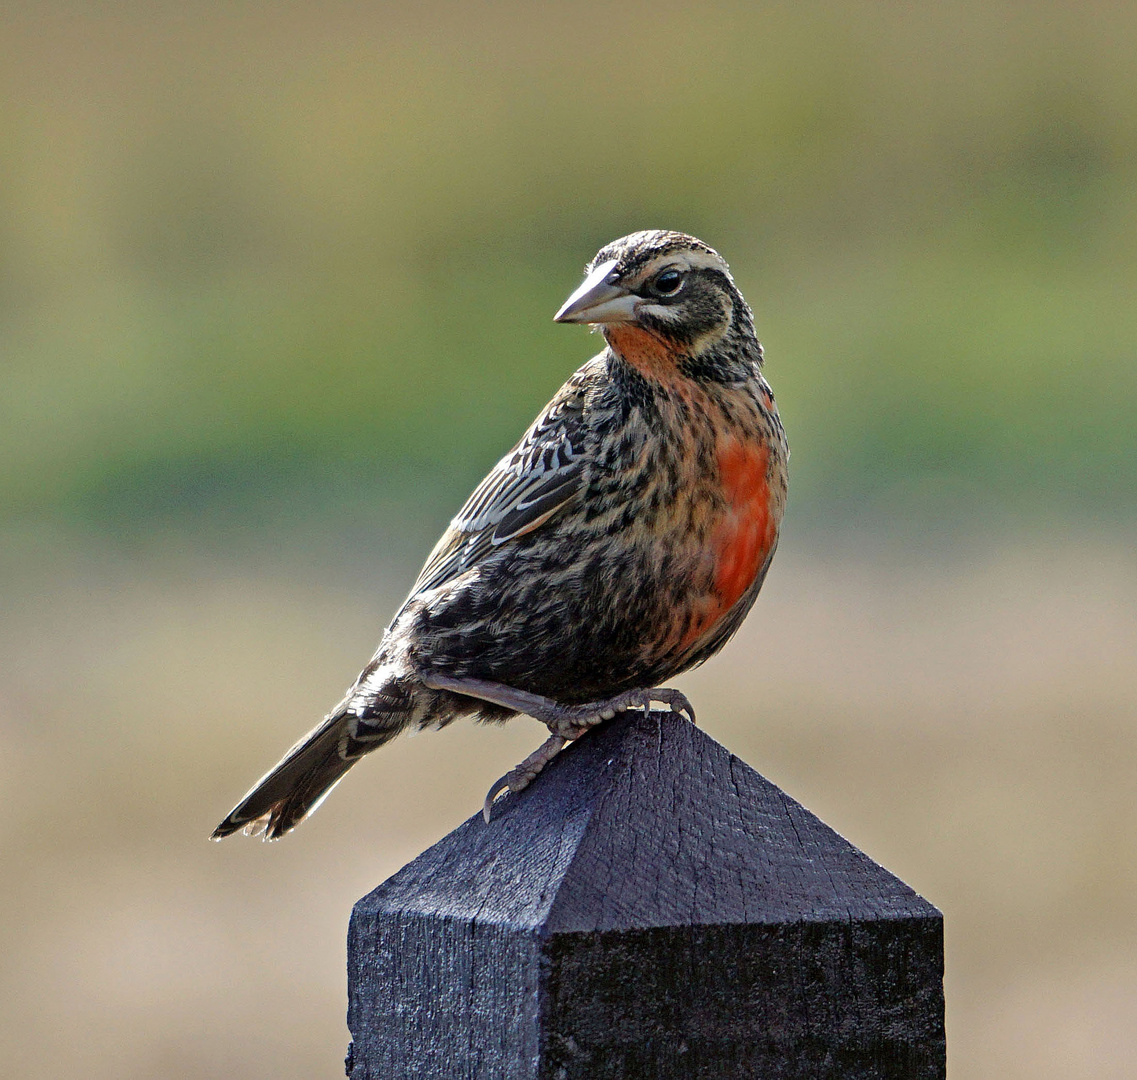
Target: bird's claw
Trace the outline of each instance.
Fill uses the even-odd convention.
[[[690,722],[697,725],[696,714],[688,698],[680,691],[669,688],[654,688],[643,692],[646,698],[643,706],[645,711],[649,711],[652,702],[660,702],[667,705],[672,712],[682,715]]]
[[[569,740],[554,732],[538,749],[517,766],[494,783],[487,794],[483,806],[483,818],[488,823],[491,818],[493,804],[500,795],[507,791],[517,794],[526,788]]]
[[[482,812],[484,821],[488,824],[491,819],[493,805],[499,795],[510,789],[516,769],[511,771],[496,781],[490,788],[484,800]]]

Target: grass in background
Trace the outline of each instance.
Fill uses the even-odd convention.
[[[806,517],[886,516],[981,516],[999,507],[1031,516],[1129,518],[1137,475],[1137,444],[1126,412],[1137,388],[1134,237],[1137,233],[1137,15],[1074,3],[1024,9],[1013,4],[894,9],[865,4],[604,8],[435,5],[412,14],[341,8],[144,9],[123,5],[97,13],[34,7],[8,20],[0,100],[4,242],[0,246],[1,500],[18,517],[57,515],[146,531],[158,520],[191,531],[200,515],[234,505],[261,514],[260,492],[286,490],[299,511],[363,475],[377,499],[421,490],[455,503],[598,342],[549,322],[597,245],[632,228],[661,224],[692,230],[722,248],[755,308],[793,443],[795,508]]]

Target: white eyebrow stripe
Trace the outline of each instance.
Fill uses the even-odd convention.
[[[727,271],[727,265],[723,259],[717,255],[711,253],[699,251],[683,252],[686,263],[690,269],[698,268],[715,269]]]
[[[681,270],[702,269],[713,269],[724,273],[729,277],[729,271],[726,262],[715,254],[699,251],[675,251],[658,256],[651,260],[637,276],[637,281],[644,281],[666,267],[674,267]]]

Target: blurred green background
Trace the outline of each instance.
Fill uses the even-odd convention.
[[[4,1052],[14,1077],[337,1076],[344,1043],[343,935],[351,902],[475,808],[487,784],[536,743],[532,723],[407,739],[365,763],[312,822],[280,846],[202,840],[246,786],[331,704],[365,660],[438,530],[559,385],[600,343],[550,318],[601,243],[644,226],[686,229],[722,251],[753,307],[793,449],[790,518],[765,594],[736,644],[685,682],[711,732],[946,910],[950,1057],[954,1078],[1127,1077],[1137,1054],[1137,809],[1137,561],[1133,553],[1137,476],[1137,8],[1111,3],[828,3],[809,4],[253,4],[8,3],[0,19],[0,827]]]

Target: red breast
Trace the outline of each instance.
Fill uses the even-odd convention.
[[[684,651],[713,629],[749,589],[769,556],[777,539],[778,522],[772,513],[768,476],[769,448],[761,443],[743,443],[732,436],[718,441],[716,459],[725,506],[711,532],[709,541],[713,570],[711,592],[703,598],[696,616],[689,625],[680,643],[680,651]]]

